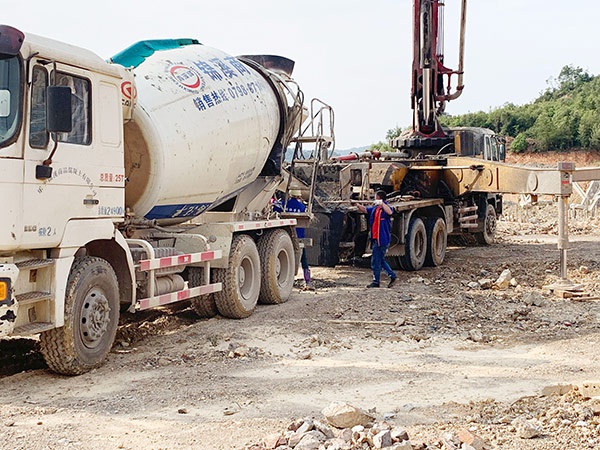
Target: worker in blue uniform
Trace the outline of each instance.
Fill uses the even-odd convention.
[[[382,268],[390,278],[387,288],[391,288],[396,282],[397,276],[386,261],[385,256],[391,242],[391,216],[393,211],[390,206],[386,203],[387,195],[385,191],[381,190],[376,192],[374,205],[367,207],[360,204],[356,204],[357,209],[362,212],[369,215],[370,235],[370,241],[372,253],[371,260],[371,266],[373,273],[373,281],[366,287],[371,288],[376,288],[380,287],[380,276]]]
[[[306,210],[306,205],[302,199],[302,194],[301,190],[293,189],[289,191],[289,197],[286,204],[286,212],[297,213],[304,213]],[[305,248],[302,248],[301,258],[300,260],[303,271],[303,277],[305,282],[305,286],[308,290],[309,286],[310,288],[311,274],[309,267]],[[282,212],[283,209],[281,200],[276,200],[272,208],[277,212]],[[305,236],[305,229],[301,227],[296,227],[296,234],[299,239],[303,239]]]

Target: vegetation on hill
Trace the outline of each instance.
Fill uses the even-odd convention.
[[[383,152],[392,152],[397,151],[389,145],[390,140],[400,136],[402,129],[399,127],[395,127],[395,128],[388,130],[386,134],[385,141],[380,141],[377,143],[371,145],[370,148],[371,150],[375,150]]]
[[[557,78],[549,79],[549,87],[535,100],[531,103],[519,106],[509,103],[488,112],[478,112],[455,116],[445,115],[441,117],[441,123],[445,126],[473,126],[489,128],[502,135],[509,137],[509,149],[514,152],[531,151],[565,150],[574,148],[589,149],[600,149],[600,77],[591,75],[582,68],[569,65],[562,68]]]
[[[593,76],[582,68],[568,65],[562,68],[557,78],[551,78],[548,82],[548,88],[533,102],[520,106],[509,103],[486,112],[482,111],[455,116],[444,114],[440,119],[441,124],[447,127],[468,126],[489,128],[501,135],[507,137],[508,149],[516,153],[527,151],[541,152],[550,150],[589,149],[600,149],[600,76]],[[393,151],[388,144],[390,139],[398,136],[402,130],[399,126],[388,130],[385,140],[372,145],[370,148],[385,151]]]

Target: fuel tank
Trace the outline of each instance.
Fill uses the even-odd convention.
[[[219,50],[195,42],[147,41],[136,45],[114,57],[111,61],[133,69],[134,83],[124,90],[132,102],[132,119],[125,124],[125,147],[126,205],[135,216],[165,223],[183,222],[196,216],[245,187],[258,177],[282,132],[284,117],[282,106],[285,96],[276,85],[265,76],[266,69],[251,61],[243,61]]]

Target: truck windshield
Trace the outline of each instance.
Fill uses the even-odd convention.
[[[19,128],[22,97],[21,92],[21,67],[20,62],[17,56],[6,57],[5,55],[0,55],[0,147],[4,146],[13,139]]]

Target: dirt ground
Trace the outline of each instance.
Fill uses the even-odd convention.
[[[414,448],[442,448],[441,439],[467,429],[484,439],[488,449],[600,449],[600,422],[596,400],[584,398],[578,390],[541,396],[543,388],[560,385],[579,385],[600,380],[600,300],[561,299],[543,288],[559,278],[555,205],[549,204],[520,211],[510,203],[499,225],[498,243],[490,247],[451,246],[443,266],[414,272],[399,272],[399,283],[392,288],[366,289],[371,270],[359,267],[313,268],[315,291],[295,290],[287,304],[259,306],[251,317],[238,321],[220,318],[198,319],[186,305],[124,317],[115,347],[103,367],[78,377],[57,376],[45,369],[33,339],[15,339],[0,343],[3,365],[0,369],[0,449],[243,449],[262,442],[267,436],[285,431],[291,421],[306,417],[322,418],[321,410],[334,401],[344,401],[375,413],[378,419],[406,428]],[[583,286],[586,297],[600,297],[600,219],[583,217],[570,222],[569,279]],[[485,278],[495,280],[507,268],[516,282],[505,290],[479,288],[473,283]],[[541,429],[538,438],[519,438],[513,419],[528,419]]]

